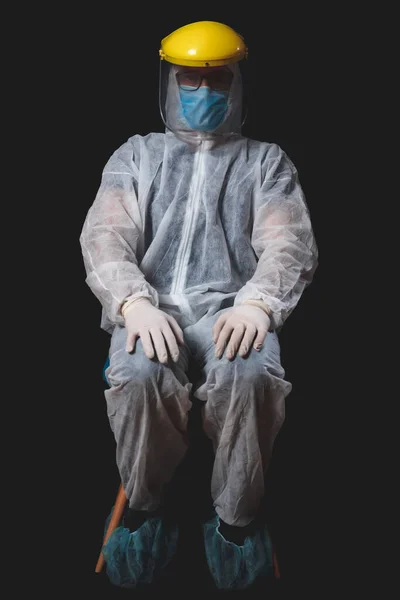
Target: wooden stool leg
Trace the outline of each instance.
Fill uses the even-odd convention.
[[[280,579],[280,572],[279,565],[277,559],[276,553],[274,547],[273,549],[273,559],[274,575],[276,579]]]
[[[124,490],[121,482],[118,492],[114,508],[103,542],[103,548],[106,543],[113,532],[118,526],[121,520],[125,507],[127,500]],[[104,557],[101,550],[96,566],[95,572],[100,573],[103,567],[105,562]]]

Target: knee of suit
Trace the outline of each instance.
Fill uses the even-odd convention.
[[[150,360],[147,356],[131,354],[124,352],[116,361],[112,356],[110,366],[106,372],[106,376],[111,386],[115,387],[128,384],[132,384],[139,387],[145,387],[150,383],[156,383],[160,376],[160,370],[169,368],[160,363],[156,360]]]
[[[232,389],[232,386],[238,386],[242,389],[254,388],[264,384],[268,378],[268,372],[265,366],[258,361],[236,357],[233,361],[223,360],[216,366],[215,373],[215,381],[219,387],[225,387]]]

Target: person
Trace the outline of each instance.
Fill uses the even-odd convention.
[[[86,216],[80,239],[88,286],[102,304],[101,327],[111,334],[109,365],[105,372],[109,387],[105,392],[108,418],[116,441],[116,461],[130,508],[123,525],[116,529],[103,549],[109,577],[117,586],[132,587],[153,581],[174,555],[179,533],[176,524],[167,525],[162,513],[164,490],[186,453],[188,416],[193,397],[203,403],[203,428],[212,443],[214,454],[211,491],[215,513],[203,526],[205,550],[209,567],[218,589],[247,588],[259,575],[271,573],[271,539],[265,526],[252,529],[264,492],[264,480],[276,437],[285,418],[285,399],[292,389],[280,361],[279,332],[313,278],[319,258],[310,216],[295,165],[277,144],[257,141],[240,135],[245,111],[243,74],[248,52],[243,37],[224,23],[201,21],[183,26],[161,40],[159,107],[166,131],[132,136],[114,152],[104,168],[98,193]],[[194,361],[201,375],[200,381],[189,381],[188,368]]]

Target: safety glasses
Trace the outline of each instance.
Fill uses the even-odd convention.
[[[230,70],[226,70],[218,69],[220,70],[210,71],[205,73],[197,72],[192,70],[188,71],[183,71],[176,73],[176,79],[179,87],[184,90],[189,91],[197,91],[201,86],[203,81],[205,81],[207,86],[216,91],[229,91],[233,78],[233,74]]]

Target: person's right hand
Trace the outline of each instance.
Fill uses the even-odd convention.
[[[127,330],[127,336],[126,351],[133,352],[136,345],[137,337],[141,338],[143,348],[146,355],[149,359],[153,359],[156,355],[159,361],[165,365],[168,361],[168,350],[174,362],[177,362],[179,357],[179,350],[177,341],[184,346],[183,332],[174,318],[153,306],[149,300],[145,298],[133,302],[127,309],[124,314],[125,326]]]

